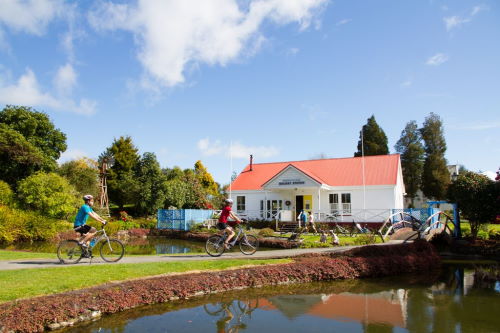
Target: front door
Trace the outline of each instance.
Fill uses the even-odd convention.
[[[298,195],[300,196],[296,196],[296,206],[295,204],[296,209],[295,220],[297,217],[300,213],[304,207],[304,196]]]
[[[303,207],[304,209],[308,214],[312,212],[313,207],[312,206],[312,195],[304,195],[303,198]]]

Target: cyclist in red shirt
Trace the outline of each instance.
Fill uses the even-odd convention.
[[[233,227],[237,224],[242,222],[240,218],[236,216],[235,212],[232,212],[231,208],[233,204],[233,199],[225,199],[225,206],[220,214],[219,221],[216,227],[220,230],[224,230],[228,235],[224,243],[224,245],[228,250],[229,246],[229,242],[235,234]],[[228,218],[231,218],[235,221],[228,221]]]

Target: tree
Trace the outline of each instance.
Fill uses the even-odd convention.
[[[34,210],[39,212],[43,215],[56,218],[66,218],[69,214],[74,213],[79,202],[75,196],[76,192],[66,179],[54,173],[48,173],[38,172],[21,181],[18,188],[18,197],[21,204],[24,208]]]
[[[152,214],[164,205],[166,194],[165,184],[167,179],[163,173],[154,153],[145,152],[138,164],[136,173],[139,183],[139,187],[138,198],[136,206],[136,210],[141,214]]]
[[[57,171],[58,174],[66,178],[70,184],[74,186],[79,195],[82,196],[86,194],[90,194],[96,197],[99,191],[99,172],[97,168],[97,161],[87,158],[82,158],[75,160],[69,161],[62,164]]]
[[[207,192],[209,195],[213,196],[217,196],[219,193],[219,186],[214,180],[212,176],[207,170],[200,160],[198,160],[195,164],[194,166],[194,170],[195,174],[202,186]]]
[[[440,200],[446,197],[447,188],[450,182],[450,175],[447,166],[446,160],[444,155],[446,151],[446,144],[444,136],[442,122],[439,116],[433,113],[431,113],[425,120],[423,126],[420,131],[425,144],[424,148],[426,154],[422,176],[422,191],[426,197]]]
[[[473,240],[477,237],[478,232],[481,225],[494,221],[498,212],[499,203],[498,199],[500,195],[500,187],[486,176],[469,171],[459,174],[456,181],[452,182],[448,189],[447,195],[449,200],[457,203],[463,217],[469,220]]]
[[[49,160],[56,161],[67,148],[66,141],[66,135],[54,126],[49,117],[45,113],[39,112],[29,107],[7,105],[0,113],[0,123],[3,123],[20,133],[29,142],[35,147],[39,149]],[[57,165],[53,165],[54,169]]]
[[[37,171],[42,170],[44,163],[44,157],[42,152],[30,143],[18,132],[10,128],[4,124],[0,124],[0,179],[6,182],[13,187],[15,187],[18,181],[27,177]]]
[[[13,199],[13,192],[10,187],[8,183],[5,182],[0,180],[0,206],[3,205],[9,205],[12,203]]]
[[[396,151],[401,154],[401,160],[404,182],[407,195],[411,201],[411,205],[413,208],[414,199],[417,193],[420,188],[422,177],[424,161],[424,155],[425,151],[421,142],[422,138],[416,121],[410,121],[402,132],[400,138],[395,146]]]
[[[377,123],[373,114],[371,117],[367,119],[367,124],[362,127],[363,142],[364,150],[364,156],[379,155],[385,155],[389,153],[387,137],[385,133]],[[354,157],[358,157],[362,156],[362,146],[361,133],[360,136],[357,147],[358,151],[354,153]]]
[[[124,205],[130,203],[135,203],[137,198],[137,194],[139,190],[139,184],[134,172],[139,160],[138,150],[133,144],[131,137],[122,137],[115,139],[112,145],[108,148],[106,153],[110,154],[113,158],[114,162],[109,170],[108,187],[109,199],[123,209]]]

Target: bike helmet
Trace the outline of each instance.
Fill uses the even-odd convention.
[[[229,204],[233,204],[233,200],[231,199],[225,199],[225,203]]]
[[[89,201],[93,199],[93,196],[89,194],[85,195],[83,197],[84,202],[85,201]]]

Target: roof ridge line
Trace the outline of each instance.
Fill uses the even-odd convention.
[[[282,164],[280,163],[289,164],[299,162],[316,161],[331,160],[352,159],[363,158],[361,157],[339,157],[335,158],[315,159],[300,160],[294,161],[270,162],[256,163],[252,163],[252,165],[275,164]],[[364,156],[364,158],[370,158],[384,156],[390,156],[401,155],[398,153],[393,153],[395,154],[377,155]],[[247,166],[249,165],[248,163]]]

